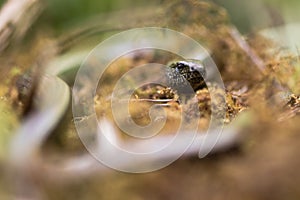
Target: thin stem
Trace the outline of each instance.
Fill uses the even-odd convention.
[[[266,68],[264,62],[255,52],[243,38],[239,31],[234,27],[232,27],[230,33],[232,37],[243,51],[247,54],[252,61],[257,67],[262,74],[266,75]]]
[[[31,26],[36,20],[41,13],[43,9],[43,3],[39,0],[8,0],[2,8],[0,12],[0,52],[4,51],[13,41],[17,41],[21,39],[27,32]]]

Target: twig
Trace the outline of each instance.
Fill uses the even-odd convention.
[[[35,21],[40,14],[42,10],[43,6],[41,0],[8,0],[0,11],[0,52],[4,51],[12,42],[20,41]]]
[[[266,72],[266,68],[264,63],[262,59],[258,56],[257,55],[254,51],[243,38],[239,31],[234,27],[232,27],[230,33],[232,37],[239,46],[250,58],[254,64],[255,64],[262,74],[265,74]]]

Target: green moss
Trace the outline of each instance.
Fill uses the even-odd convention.
[[[10,141],[13,135],[13,133],[16,129],[18,126],[18,118],[16,114],[12,108],[8,105],[8,103],[3,100],[0,100],[0,161],[4,159],[5,159],[8,149]]]

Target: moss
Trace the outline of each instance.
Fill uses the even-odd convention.
[[[8,102],[2,97],[0,100],[0,162],[7,158],[7,155],[10,142],[19,124],[19,120],[17,114],[12,108]]]

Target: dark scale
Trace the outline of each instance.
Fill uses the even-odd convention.
[[[194,62],[186,61],[178,61],[170,64],[167,68],[166,73],[169,84],[171,88],[182,94],[189,94],[191,91],[187,89],[188,85],[190,85],[194,91],[196,91],[202,88],[206,87],[205,80],[204,82],[204,78],[206,75],[206,71],[203,65]]]

